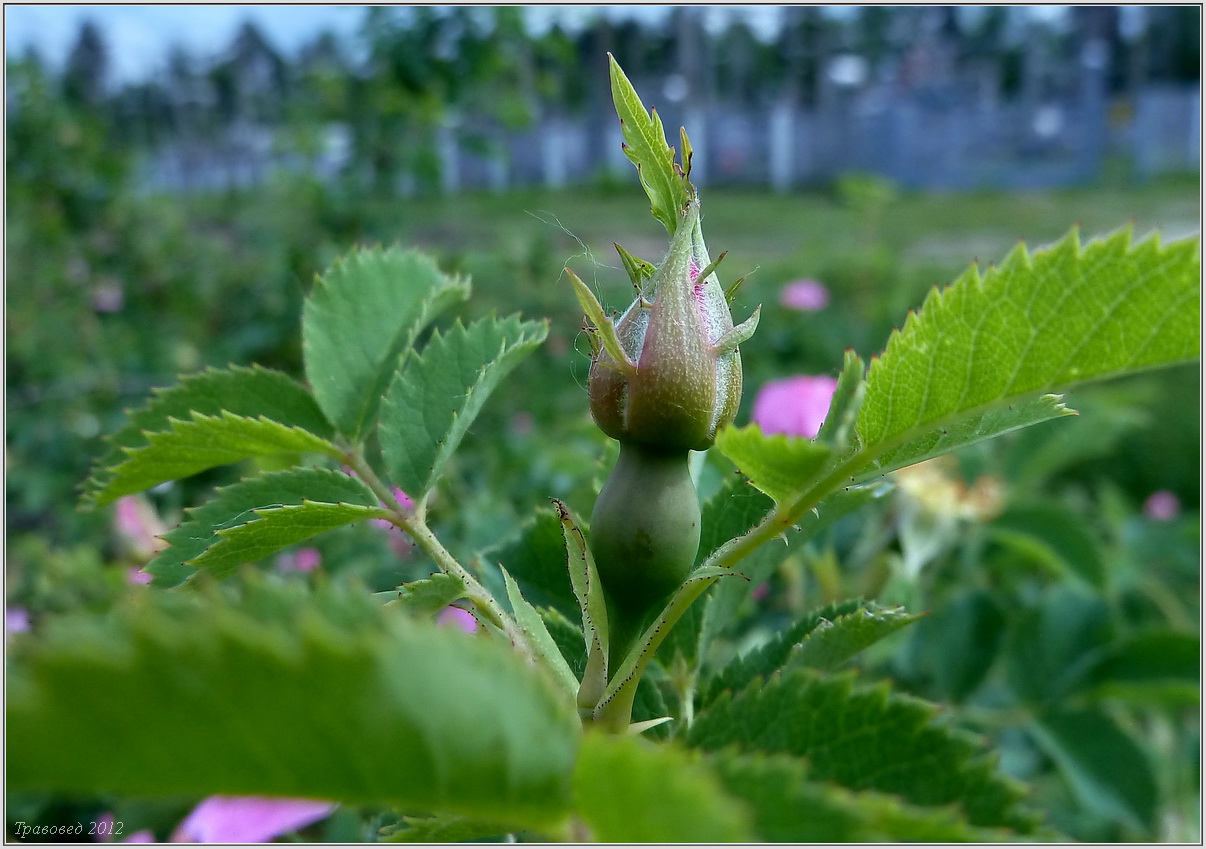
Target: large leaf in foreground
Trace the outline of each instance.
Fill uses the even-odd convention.
[[[337,263],[320,277],[304,304],[302,328],[306,375],[322,408],[343,434],[361,437],[373,423],[380,400],[399,363],[428,324],[444,310],[467,299],[470,289],[468,281],[443,275],[431,260],[415,250],[363,249]]]
[[[269,472],[217,490],[214,497],[202,506],[188,509],[186,521],[162,537],[170,544],[143,570],[154,576],[155,585],[174,586],[191,577],[196,571],[193,561],[222,539],[220,532],[256,520],[256,509],[303,504],[306,499],[333,504],[346,503],[370,507],[377,504],[377,499],[363,483],[342,472],[317,468]]]
[[[148,445],[148,433],[167,432],[172,429],[172,419],[187,420],[195,413],[205,416],[219,416],[224,412],[250,419],[263,418],[287,427],[299,428],[325,439],[333,435],[333,430],[310,393],[296,381],[282,373],[257,367],[249,368],[233,366],[224,370],[211,369],[185,377],[173,387],[154,390],[151,398],[144,407],[129,413],[129,421],[108,439],[110,447],[96,462],[92,477],[85,486],[84,502],[94,507],[103,505],[126,493],[113,488],[113,469],[127,459],[127,450],[143,448]]]
[[[995,766],[978,740],[937,720],[935,706],[911,697],[891,694],[885,686],[856,685],[852,675],[822,675],[807,669],[798,669],[756,683],[735,695],[725,692],[697,717],[687,736],[690,744],[713,752],[735,744],[745,751],[780,752],[808,760],[811,778],[836,782],[852,790],[871,789],[894,794],[917,806],[945,806],[956,802],[972,825],[1030,830],[1034,823],[1016,810],[1022,789],[995,772]]]
[[[696,755],[671,746],[656,745],[636,737],[592,733],[584,736],[574,776],[574,810],[590,829],[592,840],[610,843],[705,843],[745,841],[753,837],[743,805],[726,796],[717,780]]]
[[[946,290],[932,292],[919,312],[909,315],[902,330],[893,333],[884,353],[870,367],[865,399],[856,424],[862,450],[875,457],[875,473],[886,472],[1000,433],[1068,413],[1051,393],[1080,383],[1195,359],[1200,351],[1200,260],[1196,238],[1161,246],[1154,236],[1133,246],[1127,229],[1081,248],[1076,230],[1055,245],[1032,255],[1021,245],[1001,265],[981,275],[974,265]]]
[[[331,589],[311,596],[302,588],[253,582],[237,606],[216,593],[206,597],[154,594],[112,616],[71,616],[49,622],[45,632],[12,647],[7,685],[7,781],[10,789],[140,796],[268,795],[403,806],[411,810],[456,813],[523,827],[553,823],[567,811],[579,726],[572,705],[508,649],[497,643],[393,615],[359,592]]]
[[[393,380],[383,403],[380,436],[384,460],[394,482],[417,501],[432,489],[444,463],[456,449],[489,395],[503,378],[547,336],[547,323],[521,321],[517,315],[503,319],[487,318],[465,327],[459,321],[445,333],[435,332],[419,357],[412,358]]]

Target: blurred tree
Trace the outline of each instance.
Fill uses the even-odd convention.
[[[76,40],[67,57],[62,79],[62,86],[65,97],[74,105],[97,109],[103,105],[109,70],[109,57],[102,31],[92,20],[86,19],[81,25]]]

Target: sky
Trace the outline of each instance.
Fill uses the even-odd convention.
[[[245,19],[254,21],[276,49],[289,55],[326,28],[343,37],[353,36],[363,19],[365,6],[301,5],[28,5],[6,4],[4,10],[6,56],[19,56],[32,44],[56,67],[61,66],[77,35],[81,21],[91,17],[104,31],[116,83],[142,80],[162,67],[170,44],[177,43],[196,56],[212,57],[228,45]],[[537,30],[557,19],[570,26],[584,22],[600,10],[615,16],[640,16],[651,22],[663,19],[672,6],[528,6],[528,12]],[[705,24],[720,24],[730,15],[743,15],[757,34],[770,38],[778,26],[781,6],[707,6]],[[1029,6],[1030,15],[1058,18],[1068,6]],[[844,7],[828,7],[837,15]]]

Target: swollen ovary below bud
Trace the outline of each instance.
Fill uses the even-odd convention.
[[[589,545],[607,598],[613,650],[621,656],[626,647],[666,602],[690,572],[699,548],[701,517],[696,491],[689,475],[687,451],[665,451],[622,441],[618,461],[598,497],[591,518]]]

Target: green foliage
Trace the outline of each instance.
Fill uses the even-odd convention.
[[[391,382],[383,404],[380,434],[384,459],[393,481],[417,501],[429,494],[444,465],[460,443],[487,398],[502,379],[547,337],[547,323],[525,322],[514,316],[502,320],[484,319],[466,327],[458,322],[445,333],[435,332],[421,354],[407,363]]]
[[[260,560],[288,546],[308,539],[319,534],[356,521],[388,518],[388,513],[379,507],[340,503],[325,503],[307,499],[299,505],[260,508],[253,511],[250,521],[215,532],[220,539],[188,564],[220,579],[234,573],[240,565]]]
[[[158,483],[255,454],[327,450],[322,438],[332,435],[332,429],[306,389],[285,374],[257,367],[233,366],[224,370],[211,369],[182,379],[176,386],[156,390],[150,403],[129,415],[129,422],[110,438],[111,449],[97,463],[85,490],[85,503],[97,507]],[[176,460],[176,451],[191,452],[191,456]],[[223,440],[218,445],[209,444],[210,439]]]
[[[658,746],[637,738],[596,734],[584,734],[574,773],[574,808],[596,841],[614,843],[686,842],[693,843],[743,842],[753,838],[743,806],[726,796],[715,778],[697,756],[670,746]]]
[[[830,605],[805,617],[777,635],[769,642],[734,660],[709,681],[705,704],[712,701],[723,691],[739,692],[756,679],[769,677],[774,672],[803,667],[826,670],[835,668],[859,652],[901,628],[918,620],[921,616],[906,613],[902,608],[887,608],[868,601],[853,600]]]
[[[349,803],[390,804],[472,816],[523,827],[553,823],[565,814],[570,801],[569,775],[578,743],[578,723],[569,705],[503,645],[389,615],[360,591],[331,589],[311,596],[298,588],[251,583],[237,604],[216,594],[148,598],[109,617],[75,615],[52,623],[38,639],[14,645],[7,676],[8,780],[10,788],[86,792],[98,790],[149,796],[224,793],[327,799]]]
[[[1090,810],[1143,832],[1149,832],[1154,828],[1157,802],[1156,779],[1147,758],[1134,740],[1103,712],[1093,709],[1083,710],[1053,709],[1044,713],[1029,729],[1044,751],[1050,755],[1064,774],[1076,797]]]
[[[231,464],[253,457],[289,456],[305,453],[322,453],[338,458],[341,454],[332,444],[296,427],[288,427],[264,418],[254,419],[237,416],[225,411],[219,416],[209,417],[194,412],[188,421],[171,420],[169,431],[145,433],[147,445],[127,450],[127,459],[108,471],[112,476],[104,491],[104,499],[143,491],[166,481],[182,479],[215,466]]]
[[[639,96],[614,58],[608,54],[612,96],[622,127],[625,143],[624,149],[627,156],[636,166],[641,183],[651,202],[653,215],[672,236],[677,228],[680,215],[694,191],[687,178],[690,168],[690,150],[684,130],[682,135],[683,149],[683,167],[675,163],[675,151],[668,145],[661,120],[656,111],[647,112]]]
[[[716,448],[730,460],[751,483],[778,503],[789,505],[799,497],[831,456],[828,446],[807,439],[779,434],[764,434],[756,423],[742,428],[725,428],[717,434]]]
[[[919,312],[911,315],[870,368],[866,395],[856,426],[863,450],[873,455],[877,474],[1005,432],[1069,412],[1049,392],[1131,371],[1190,360],[1199,354],[1199,292],[1200,260],[1196,238],[1161,246],[1155,237],[1132,246],[1129,229],[1081,248],[1076,230],[1052,247],[1031,255],[1020,245],[1001,266],[981,275],[974,265],[944,292],[933,291]]]
[[[188,519],[163,537],[169,545],[144,570],[153,576],[157,585],[174,586],[191,577],[198,567],[196,563],[211,547],[220,548],[227,530],[255,523],[259,515],[255,511],[273,507],[303,506],[307,500],[336,505],[357,505],[365,509],[377,507],[376,497],[363,483],[341,472],[323,469],[293,469],[262,474],[221,489],[205,505],[188,510]],[[226,574],[240,563],[255,559],[249,555],[246,560],[223,558],[210,560],[210,569],[219,568]],[[356,519],[370,517],[352,510]],[[217,568],[214,564],[224,561],[225,565]],[[226,549],[232,553],[240,549]]]
[[[687,738],[691,745],[713,752],[734,744],[742,751],[779,752],[808,759],[811,774],[820,780],[835,781],[853,790],[870,789],[897,794],[914,805],[939,806],[957,803],[971,824],[1028,831],[1033,825],[1029,817],[1017,812],[1020,788],[997,774],[980,741],[937,720],[935,706],[911,698],[889,693],[887,687],[858,685],[850,675],[828,676],[800,668],[752,685],[734,696],[726,692],[697,716]]]
[[[515,537],[481,554],[481,560],[489,564],[502,564],[523,587],[525,596],[533,605],[552,607],[568,617],[576,617],[579,609],[566,568],[566,555],[561,524],[555,512],[541,510],[519,530]]]
[[[395,249],[362,250],[337,263],[319,279],[305,304],[302,327],[306,373],[320,405],[342,433],[354,439],[361,439],[374,422],[383,392],[421,333],[441,313],[468,298],[470,287],[468,281],[443,275],[429,258],[415,251]]]
[[[551,672],[558,684],[565,688],[568,695],[574,696],[578,689],[579,682],[545,624],[539,612],[524,599],[521,590],[504,568],[503,574],[506,584],[507,596],[517,623],[547,670]]]
[[[906,804],[889,795],[866,791],[855,793],[834,784],[811,781],[803,760],[779,755],[740,755],[721,751],[707,760],[728,793],[748,804],[754,815],[754,827],[761,841],[774,843],[961,842],[1003,842],[1010,832],[970,827],[961,815],[952,808],[922,808]]]
[[[406,583],[393,592],[382,594],[389,596],[401,606],[417,616],[433,616],[456,600],[465,596],[465,583],[457,576],[438,572],[425,579]]]

